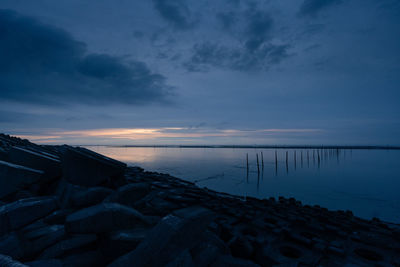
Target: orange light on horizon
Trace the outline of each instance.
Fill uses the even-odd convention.
[[[18,135],[19,137],[41,143],[50,143],[61,142],[64,140],[82,140],[96,138],[100,138],[112,140],[121,139],[136,141],[142,141],[168,138],[172,139],[177,138],[183,139],[185,138],[198,139],[210,137],[242,137],[247,138],[258,137],[266,135],[273,135],[293,133],[307,133],[320,132],[323,130],[317,129],[263,129],[249,130],[227,129],[222,130],[216,129],[196,129],[177,127],[166,127],[162,128],[110,128],[83,130],[61,131],[49,131],[48,133],[33,135]]]

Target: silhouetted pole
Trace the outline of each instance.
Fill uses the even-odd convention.
[[[286,151],[286,168],[288,174],[288,151]]]
[[[260,172],[259,164],[259,161],[258,152],[256,155],[257,162],[258,176]]]
[[[315,166],[315,150],[313,150],[313,166]]]
[[[337,163],[339,163],[339,150],[337,147],[336,152]]]
[[[246,163],[247,169],[246,167],[247,172],[247,176],[246,177],[248,183],[249,171],[249,165],[248,156],[248,152],[246,155]]]
[[[277,155],[277,151],[275,149],[275,170],[277,176],[278,164]]]
[[[320,166],[320,152],[318,149],[318,169]]]
[[[294,167],[296,171],[297,163],[297,159],[296,150],[294,150]]]
[[[246,155],[246,161],[247,165],[246,163],[247,168],[247,172],[249,172],[249,165],[248,156],[248,152]]]
[[[307,163],[309,169],[309,150],[307,150]]]

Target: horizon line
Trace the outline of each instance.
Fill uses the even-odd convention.
[[[74,146],[94,146],[117,147],[133,147],[152,148],[150,147],[159,148],[246,148],[265,149],[269,149],[273,148],[278,149],[292,148],[303,149],[365,149],[400,150],[400,146],[396,145],[182,145],[166,145],[158,144],[154,145],[146,144],[129,145],[95,144],[81,144],[79,145],[71,145]]]

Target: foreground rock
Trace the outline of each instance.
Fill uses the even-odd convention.
[[[8,157],[9,162],[28,167],[37,170],[44,171],[43,179],[46,181],[59,178],[61,175],[61,163],[57,156],[33,151],[25,148],[14,146],[9,150]]]
[[[63,174],[66,180],[73,184],[85,186],[95,186],[109,181],[112,179],[118,179],[123,176],[126,164],[119,162],[83,148],[74,148],[65,146],[63,149],[62,158]]]
[[[135,250],[123,256],[111,264],[110,267],[135,266],[163,266],[172,261],[186,249],[191,249],[198,243],[202,235],[213,218],[212,212],[206,209],[196,207],[177,211],[175,215],[169,215],[163,218],[151,231]]]
[[[57,203],[53,197],[42,197],[36,198],[23,199],[0,207],[0,236],[13,230],[18,229],[34,221],[47,215],[57,208]]]
[[[145,226],[150,224],[150,221],[140,213],[134,209],[115,203],[104,203],[81,210],[68,216],[65,223],[67,231],[71,233],[100,233]]]
[[[28,267],[28,266],[21,263],[13,260],[11,257],[5,255],[1,255],[0,253],[0,266],[3,267]]]
[[[3,161],[0,160],[0,199],[18,191],[40,181],[44,173],[43,171],[37,170],[22,166]]]

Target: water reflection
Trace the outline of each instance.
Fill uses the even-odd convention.
[[[196,183],[200,186],[237,195],[263,198],[284,196],[297,198],[306,204],[317,204],[333,209],[349,209],[359,216],[367,218],[378,217],[384,220],[400,222],[400,196],[398,192],[400,185],[400,151],[392,150],[358,150],[334,149],[283,149],[190,148],[116,147],[93,146],[88,148],[125,162],[131,165],[138,165],[148,170],[167,173]]]

